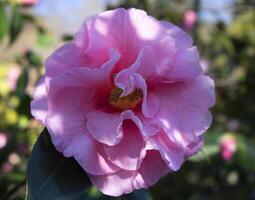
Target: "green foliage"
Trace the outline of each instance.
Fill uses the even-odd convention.
[[[28,182],[27,189],[28,187],[27,198],[28,200],[33,199],[43,200],[46,199],[85,199],[81,197],[83,197],[86,191],[86,188],[90,185],[86,174],[82,168],[77,164],[73,158],[65,158],[61,153],[57,152],[53,145],[51,141],[48,133],[46,129],[45,129],[40,136],[35,144],[31,155],[28,163],[27,176],[28,179],[27,184]]]
[[[2,4],[4,3],[0,3],[0,42],[3,39],[6,34],[8,30],[8,23],[6,14],[4,5]]]
[[[20,12],[19,6],[17,5],[16,5],[12,7],[12,16],[11,20],[9,33],[10,39],[10,44],[12,44],[17,38],[22,29],[23,23],[23,17]]]

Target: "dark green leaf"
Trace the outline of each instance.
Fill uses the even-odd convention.
[[[132,193],[124,195],[120,198],[123,200],[152,200],[152,198],[149,192],[147,191],[149,190],[142,189],[141,190],[135,191]]]
[[[50,199],[54,200],[57,199],[62,200],[66,199],[70,200],[73,199],[77,200],[82,199],[90,199],[85,197],[86,190],[90,184],[86,174],[83,169],[79,166],[73,158],[66,158],[54,148],[49,135],[46,129],[45,129],[40,136],[34,146],[32,153],[29,160],[27,172],[28,181],[27,184],[27,200],[43,200]]]
[[[30,50],[30,52],[29,50],[26,54],[26,57],[30,65],[35,66],[41,66],[42,64],[42,62],[40,56],[38,55],[34,52]]]
[[[12,44],[17,38],[22,29],[23,22],[23,18],[20,12],[19,6],[18,5],[14,5],[16,6],[13,6],[12,11],[12,15],[10,27],[10,44]]]
[[[1,3],[0,4],[0,39],[1,41],[7,32],[8,28],[8,23],[5,11],[4,5]]]
[[[25,94],[25,90],[27,86],[28,82],[28,71],[25,69],[20,76],[18,80],[17,85],[16,93],[21,97],[23,97]]]

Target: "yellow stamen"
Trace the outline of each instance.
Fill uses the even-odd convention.
[[[142,90],[140,89],[136,89],[131,93],[126,96],[122,97],[120,97],[123,91],[122,89],[115,87],[111,92],[109,98],[109,102],[112,107],[122,110],[133,109],[141,102],[143,97]]]

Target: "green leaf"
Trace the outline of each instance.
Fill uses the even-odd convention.
[[[35,51],[30,50],[25,54],[27,55],[25,55],[30,65],[37,67],[41,66],[42,65],[42,61],[39,55],[34,52]]]
[[[18,5],[14,5],[16,6],[13,6],[12,11],[12,15],[10,27],[9,33],[10,31],[10,44],[12,44],[17,38],[22,29],[23,22],[23,18],[20,12],[19,6]]]
[[[188,159],[191,161],[195,162],[199,162],[204,161],[206,160],[210,162],[210,157],[211,157],[219,153],[220,150],[219,145],[219,140],[222,134],[220,133],[215,133],[209,132],[208,134],[207,132],[205,139],[204,146],[201,151],[200,151],[196,154]]]
[[[17,86],[16,93],[21,97],[25,96],[25,92],[28,82],[28,72],[26,68],[19,77],[17,84]]]
[[[90,183],[86,174],[73,158],[66,158],[54,148],[49,135],[46,128],[41,134],[33,148],[33,150],[28,163],[27,175],[28,179],[27,184],[27,198],[28,200],[63,199],[69,199],[67,200],[76,199],[91,199],[89,198],[85,198],[85,193]]]
[[[133,192],[129,194],[124,195],[120,198],[123,200],[152,200],[152,198],[149,192],[147,191],[149,190],[142,189],[140,190],[138,190]]]
[[[1,3],[0,4],[0,39],[1,41],[7,32],[8,30],[8,24],[7,17],[5,11],[4,5]]]

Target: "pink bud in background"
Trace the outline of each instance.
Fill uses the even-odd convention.
[[[23,5],[31,6],[37,4],[38,2],[38,0],[18,0],[19,3]]]
[[[189,10],[185,12],[184,15],[184,29],[188,31],[191,30],[194,26],[197,20],[197,16],[196,12],[192,10]]]
[[[237,149],[237,144],[235,136],[231,134],[226,134],[221,138],[220,143],[220,150],[221,156],[223,160],[228,161],[232,159]]]
[[[3,163],[3,164],[1,168],[1,172],[6,173],[8,173],[12,171],[13,167],[13,165],[8,162],[7,162]]]
[[[7,137],[5,133],[0,133],[0,149],[4,148],[6,146],[7,142]]]
[[[7,76],[8,84],[9,87],[11,91],[12,89],[12,91],[16,89],[17,85],[17,82],[21,72],[20,68],[17,65],[13,64],[9,66],[8,77]]]

